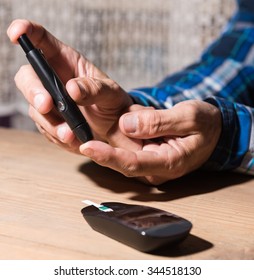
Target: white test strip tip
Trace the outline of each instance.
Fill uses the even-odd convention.
[[[82,202],[88,205],[90,205],[94,206],[100,210],[100,211],[107,212],[111,212],[114,210],[106,206],[99,204],[96,203],[89,200],[83,200]]]

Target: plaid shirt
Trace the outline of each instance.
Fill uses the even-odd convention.
[[[219,141],[212,155],[206,164],[206,167],[216,170],[230,170],[234,169],[245,173],[254,174],[254,0],[238,0],[238,10],[229,21],[227,25],[219,38],[205,50],[198,62],[190,66],[175,74],[168,76],[161,82],[153,87],[141,88],[133,90],[129,92],[138,103],[149,106],[153,106],[159,109],[171,108],[175,104],[181,101],[191,99],[197,99],[206,101],[218,107],[221,111],[223,124],[222,131]]]

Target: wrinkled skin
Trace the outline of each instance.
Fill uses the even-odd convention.
[[[219,110],[214,106],[206,102],[195,100],[181,102],[170,109],[158,110],[133,103],[132,98],[115,82],[78,52],[58,40],[40,25],[26,20],[14,20],[6,32],[12,42],[16,43],[19,36],[26,33],[36,47],[42,49],[47,59],[64,83],[69,94],[78,105],[86,118],[93,132],[94,139],[82,145],[75,136],[59,114],[54,108],[52,99],[41,83],[31,66],[26,64],[20,68],[15,77],[15,81],[17,86],[29,103],[29,114],[36,124],[39,130],[43,134],[52,142],[69,151],[80,153],[101,165],[111,168],[127,176],[135,177],[147,183],[157,185],[184,175],[202,166],[209,158],[216,146],[221,132],[221,115]]]

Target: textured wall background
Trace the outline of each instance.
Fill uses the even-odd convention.
[[[204,49],[220,32],[222,27],[235,9],[235,0],[229,0],[128,0],[84,0],[80,1],[76,0],[25,0],[21,2],[17,0],[0,0],[0,116],[13,116],[11,120],[12,126],[29,129],[34,127],[26,118],[27,105],[22,96],[16,89],[13,80],[15,73],[22,64],[27,63],[20,48],[11,45],[6,35],[6,29],[13,18],[26,18],[41,23],[60,39],[77,49],[92,61],[127,90],[131,88],[146,85],[151,85],[159,81],[166,75],[180,69],[196,60]]]

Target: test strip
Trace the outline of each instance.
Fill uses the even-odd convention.
[[[114,210],[106,206],[99,204],[96,203],[89,200],[83,200],[82,202],[88,205],[90,205],[94,206],[100,210],[100,211],[107,212],[111,212]]]

